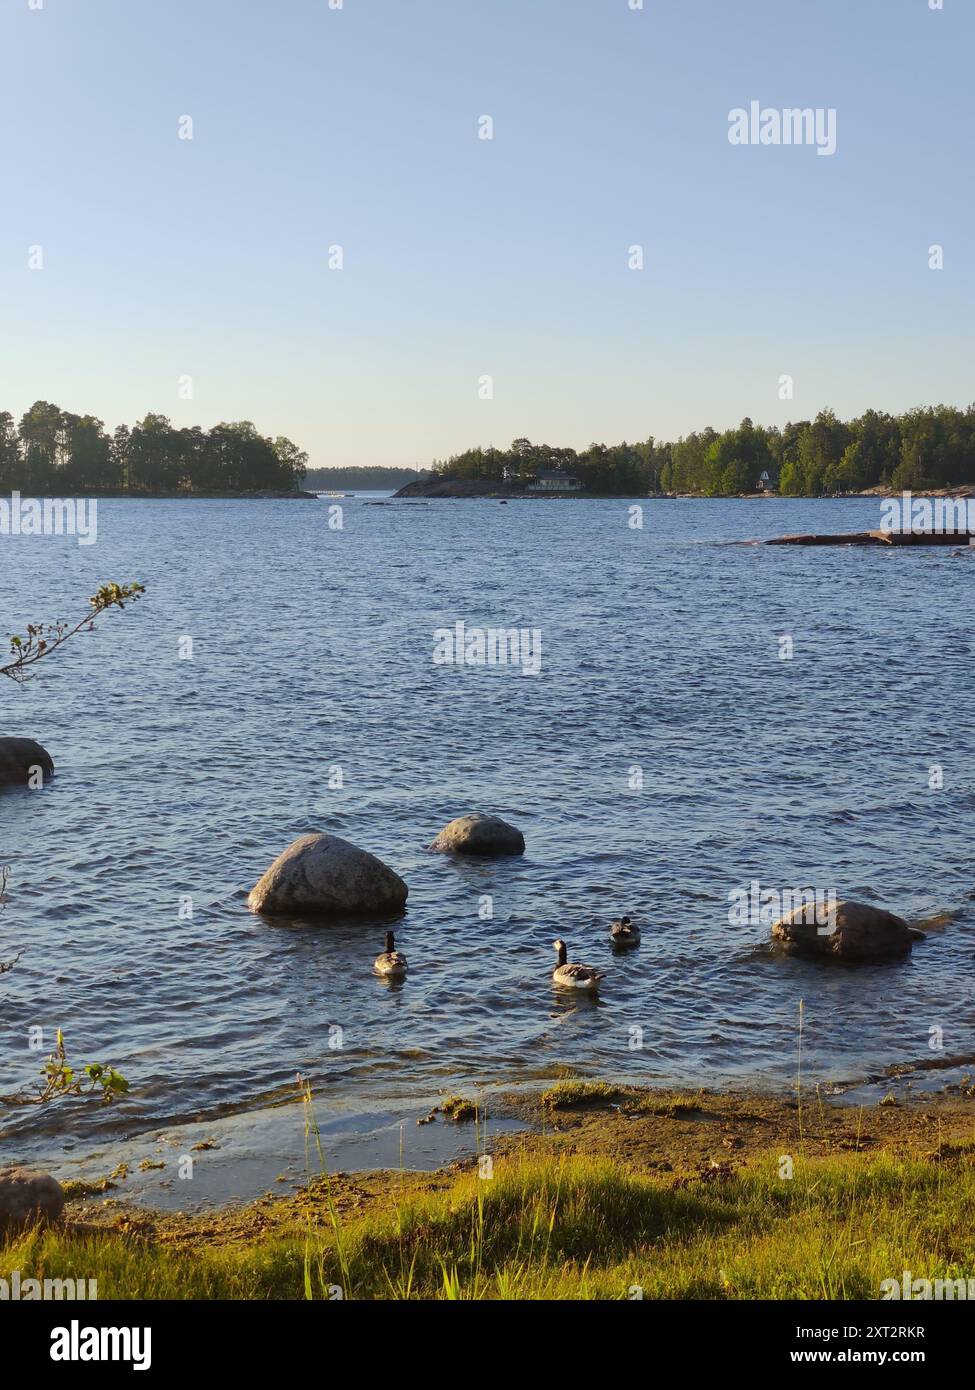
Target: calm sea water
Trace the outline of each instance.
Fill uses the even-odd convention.
[[[629,528],[627,502],[345,502],[343,531],[328,529],[327,503],[102,501],[97,546],[38,538],[0,541],[2,631],[77,612],[100,581],[141,579],[149,592],[133,609],[107,616],[24,689],[2,688],[2,731],[36,737],[52,751],[59,774],[43,792],[0,794],[0,848],[11,869],[10,902],[0,920],[0,960],[23,948],[22,963],[0,983],[0,1092],[30,1081],[43,1056],[28,1049],[29,1029],[63,1027],[73,1058],[111,1060],[126,1071],[133,1095],[117,1109],[26,1108],[3,1112],[5,1156],[31,1156],[268,1105],[305,1072],[338,1107],[409,1107],[438,1092],[484,1081],[523,1083],[566,1067],[655,1083],[782,1085],[795,1074],[798,1001],[805,1001],[804,1072],[839,1081],[930,1053],[929,1028],[941,1025],[947,1054],[973,1051],[975,777],[971,759],[974,553],[774,548],[728,543],[805,529],[857,530],[880,522],[875,501],[644,502],[645,528]],[[367,923],[321,926],[259,919],[246,910],[246,891],[296,835],[327,828],[376,853],[405,877],[412,891],[397,937],[412,966],[406,986],[392,990],[369,973],[382,930]],[[847,968],[766,957],[767,927],[729,925],[729,892],[755,878],[765,887],[817,886],[876,901],[910,917],[959,914],[904,961]],[[433,630],[457,622],[541,629],[542,673],[433,665]],[[448,818],[475,808],[500,813],[525,830],[524,859],[460,863],[424,849]],[[554,936],[609,972],[599,1002],[557,998],[550,985]],[[643,923],[642,948],[613,959],[605,928],[622,911]],[[181,637],[193,637],[193,660],[178,659]],[[943,766],[944,788],[929,788],[931,765]],[[793,638],[794,658],[780,660],[780,636]],[[180,920],[180,896],[190,894],[194,915]],[[483,895],[493,899],[493,918],[478,917]]]

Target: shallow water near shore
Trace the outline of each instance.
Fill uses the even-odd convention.
[[[879,525],[879,500],[644,501],[644,530],[629,529],[627,501],[460,501],[375,507],[365,498],[344,501],[344,530],[329,530],[327,502],[102,500],[97,545],[82,548],[69,538],[10,538],[0,546],[4,631],[79,612],[100,582],[142,580],[149,592],[133,609],[108,615],[25,688],[3,690],[3,732],[36,737],[53,753],[58,774],[44,791],[0,794],[0,859],[12,868],[0,956],[25,955],[0,986],[0,1093],[28,1084],[62,1026],[73,1061],[109,1060],[127,1074],[133,1094],[110,1110],[80,1103],[0,1110],[5,1160],[40,1159],[52,1167],[144,1134],[255,1116],[292,1092],[298,1071],[314,1082],[321,1125],[363,1115],[378,1133],[443,1090],[528,1083],[564,1067],[635,1084],[782,1087],[795,1082],[800,999],[804,1002],[802,1077],[828,1084],[931,1055],[931,1028],[941,1027],[945,1055],[975,1051],[970,678],[975,554],[935,550],[799,549],[730,544],[794,531],[861,531]],[[266,921],[247,912],[246,891],[292,838],[327,828],[378,854],[410,883],[409,907],[395,929],[412,971],[400,989],[369,973],[383,940],[380,926]],[[729,894],[753,880],[778,890],[811,886],[877,902],[911,918],[956,914],[901,961],[842,968],[766,955],[767,926],[729,924]],[[433,665],[434,631],[456,624],[541,629],[542,672]],[[522,827],[529,850],[518,860],[459,862],[424,849],[448,818],[474,808],[498,813]],[[550,984],[554,936],[608,973],[599,1001],[557,997]],[[640,949],[614,957],[605,929],[623,911],[643,925]],[[178,659],[181,637],[193,637],[193,660]],[[30,1029],[45,1029],[41,1050],[29,1051]],[[781,636],[793,638],[793,659],[780,660]],[[300,1111],[270,1112],[300,1127]]]

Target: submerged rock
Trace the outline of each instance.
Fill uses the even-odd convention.
[[[524,837],[521,831],[498,817],[474,813],[457,818],[448,823],[432,843],[429,849],[477,855],[498,855],[523,854],[525,849]]]
[[[814,920],[803,921],[808,910],[801,906],[772,924],[771,937],[790,954],[821,955],[841,959],[858,959],[879,958],[903,955],[910,951],[914,940],[920,936],[905,920],[883,909],[853,901],[839,901],[829,914],[827,922],[821,925]]]
[[[55,1179],[42,1171],[21,1167],[0,1167],[0,1234],[12,1232],[34,1224],[50,1224],[60,1217],[65,1201],[63,1190]]]
[[[767,545],[826,546],[849,545],[868,545],[893,547],[916,546],[939,546],[956,545],[960,542],[970,543],[975,542],[975,533],[965,530],[934,531],[896,531],[875,530],[866,532],[787,535],[766,540]]]
[[[846,545],[882,545],[891,543],[879,532],[862,532],[854,533],[796,534],[772,538],[765,542],[769,545],[823,546]]]
[[[54,772],[53,760],[48,752],[38,743],[32,739],[15,737],[0,737],[0,785],[27,785],[28,781],[35,769],[40,769],[45,778]]]
[[[333,915],[383,914],[402,910],[408,895],[408,886],[397,874],[376,857],[335,835],[313,833],[296,840],[278,857],[251,891],[247,903],[253,911],[266,914]]]

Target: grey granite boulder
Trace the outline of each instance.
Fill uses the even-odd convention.
[[[61,1186],[54,1178],[40,1171],[23,1167],[0,1167],[0,1235],[11,1233],[35,1224],[50,1224],[60,1217],[65,1200]]]
[[[457,818],[448,823],[431,844],[429,849],[442,851],[475,855],[519,855],[525,852],[525,841],[521,831],[498,817],[476,813]]]
[[[37,768],[41,769],[45,778],[54,772],[54,765],[50,754],[38,743],[28,738],[10,737],[0,737],[0,785],[12,785],[21,784],[26,786],[32,771]]]
[[[314,832],[296,840],[275,860],[250,893],[247,904],[253,911],[273,915],[277,914],[327,916],[392,913],[403,908],[409,892],[406,883],[379,859],[338,836]]]
[[[805,909],[800,907],[775,922],[770,930],[773,940],[789,953],[852,960],[899,956],[908,953],[919,934],[905,920],[881,908],[853,901],[837,901],[824,924],[817,924],[814,920],[804,921]]]

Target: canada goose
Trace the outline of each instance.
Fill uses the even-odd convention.
[[[640,943],[640,933],[639,929],[628,916],[624,916],[611,922],[610,932],[612,940],[615,945],[634,945]]]
[[[554,984],[570,988],[593,990],[597,989],[600,982],[606,974],[588,965],[567,962],[567,946],[560,938],[552,944],[558,953],[558,964],[552,976]]]
[[[374,963],[374,972],[381,975],[397,977],[404,976],[407,972],[407,962],[405,956],[395,949],[394,933],[388,931],[385,935],[385,948],[384,953],[378,956]]]

